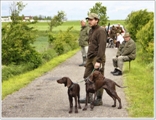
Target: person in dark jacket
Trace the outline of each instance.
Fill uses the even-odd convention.
[[[123,33],[122,27],[120,27],[120,23],[118,23],[118,26],[116,28],[116,33],[121,33],[119,34]]]
[[[117,76],[122,75],[122,73],[123,63],[127,61],[134,60],[136,57],[136,45],[135,43],[131,38],[129,33],[125,33],[124,37],[123,35],[124,40],[118,49],[116,56],[116,57],[113,58],[113,66],[115,67],[114,71],[110,72],[114,75]]]
[[[98,25],[99,19],[98,15],[94,13],[90,13],[88,17],[86,18],[88,21],[88,23],[91,28],[91,30],[89,32],[89,46],[87,55],[87,59],[85,67],[84,78],[85,79],[91,74],[94,69],[98,69],[100,68],[103,75],[104,75],[105,56],[105,52],[107,39],[107,35],[106,30]],[[97,99],[95,101],[94,105],[96,106],[104,104],[102,102],[103,88],[97,91]],[[82,103],[86,102],[85,101],[85,99],[79,101]],[[90,97],[91,99],[91,94]]]
[[[81,28],[79,37],[78,42],[79,40],[79,46],[81,47],[82,59],[83,60],[82,64],[78,65],[80,66],[84,66],[86,63],[87,54],[88,50],[88,43],[89,33],[90,27],[86,25],[86,20],[81,20]]]

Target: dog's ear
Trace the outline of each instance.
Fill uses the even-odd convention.
[[[66,83],[67,87],[70,87],[71,83],[72,85],[72,80],[71,82],[70,78],[66,78],[67,80],[67,85]]]

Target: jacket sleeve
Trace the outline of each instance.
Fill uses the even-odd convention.
[[[130,41],[126,44],[128,45],[125,45],[124,49],[121,55],[123,56],[131,54],[133,50],[134,50],[136,46],[134,42],[132,41]]]
[[[97,56],[96,62],[97,62],[101,63],[105,55],[106,44],[107,38],[107,34],[105,30],[103,29],[102,28],[99,32],[98,37],[98,52],[96,58]]]

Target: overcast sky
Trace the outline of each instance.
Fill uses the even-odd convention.
[[[27,4],[23,11],[22,11],[20,15],[31,16],[36,16],[34,15],[40,16],[38,15],[47,16],[52,16],[56,15],[58,11],[64,11],[66,15],[68,20],[79,20],[83,19],[87,17],[87,14],[90,8],[92,8],[97,2],[101,2],[103,6],[107,7],[107,16],[108,16],[110,20],[115,20],[126,19],[127,15],[134,11],[148,9],[146,10],[154,12],[155,5],[155,1],[145,1],[141,0],[143,1],[23,1],[24,4]],[[10,16],[9,7],[12,2],[13,1],[1,1],[1,16]]]

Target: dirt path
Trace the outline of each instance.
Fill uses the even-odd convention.
[[[69,59],[68,59],[63,63],[56,67],[56,68],[40,77],[35,79],[34,81],[27,86],[12,94],[7,96],[2,102],[2,117],[5,118],[23,117],[27,118],[31,117],[31,118],[35,117],[40,118],[66,118],[70,117],[77,118],[103,118],[122,117],[128,117],[128,114],[126,110],[127,106],[123,89],[115,87],[117,88],[117,92],[121,99],[123,108],[119,110],[118,108],[117,110],[118,105],[118,101],[117,103],[117,107],[113,108],[110,106],[113,104],[113,100],[104,91],[103,98],[103,103],[105,103],[101,106],[95,106],[93,111],[91,111],[89,107],[87,111],[83,111],[80,108],[78,114],[73,113],[71,114],[68,113],[69,105],[67,93],[67,88],[62,85],[57,83],[56,80],[62,77],[66,76],[70,77],[73,82],[78,82],[82,80],[83,80],[84,67],[80,67],[78,66],[81,62],[81,55],[80,50],[79,52]],[[120,85],[122,85],[122,76],[114,76],[109,72],[114,69],[112,63],[112,58],[116,53],[116,49],[111,48],[107,48],[106,50],[106,54],[107,58],[106,57],[105,72],[105,76],[112,79],[118,83]],[[85,97],[85,87],[84,82],[80,82],[82,83],[79,83],[81,88],[80,93],[80,97],[83,98]],[[84,105],[85,104],[80,104],[83,109]]]

